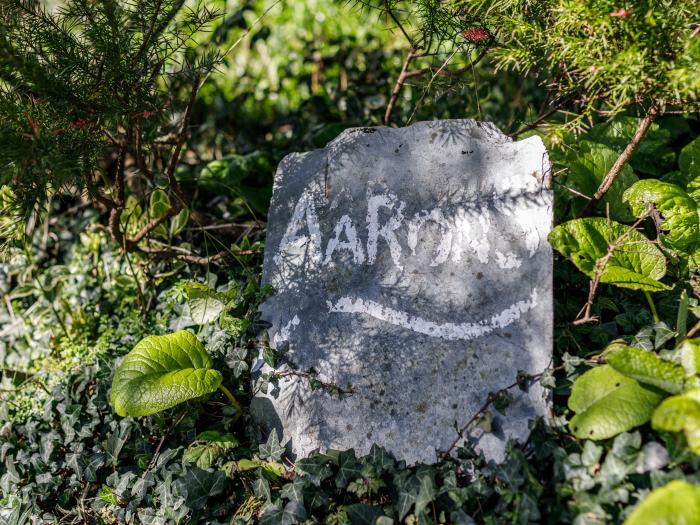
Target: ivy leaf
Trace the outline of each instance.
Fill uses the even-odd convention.
[[[340,452],[339,457],[339,469],[336,478],[336,486],[340,488],[345,488],[348,484],[361,476],[362,470],[362,466],[356,459],[354,449]]]
[[[259,448],[259,454],[262,459],[269,459],[273,461],[279,461],[286,450],[280,444],[276,428],[273,429],[268,437],[266,444],[261,444]]]
[[[330,477],[334,473],[329,465],[329,460],[328,456],[321,454],[316,454],[314,455],[300,460],[296,462],[296,471],[300,474],[306,476],[315,486],[320,486],[321,482]]]
[[[387,471],[388,472],[393,470],[396,462],[392,455],[382,447],[376,444],[373,444],[367,457],[368,461],[373,464],[380,473]]]
[[[187,505],[191,508],[198,509],[203,507],[206,503],[208,498],[215,496],[222,493],[226,484],[226,475],[220,471],[210,472],[196,467],[192,467],[186,470],[185,474],[174,483],[175,488],[185,499]]]
[[[281,497],[291,501],[304,502],[304,489],[307,483],[306,481],[300,478],[296,478],[293,482],[285,485],[282,489],[280,493]]]
[[[226,308],[228,300],[225,294],[218,292],[206,285],[201,283],[194,282],[187,284],[185,288],[191,317],[196,324],[203,325],[216,320]]]
[[[652,427],[658,430],[663,430],[673,432],[684,432],[688,446],[695,454],[700,454],[700,390],[693,390],[680,395],[674,396],[667,399],[657,408],[652,417]]]
[[[437,494],[434,478],[434,473],[431,469],[427,469],[424,471],[419,471],[417,475],[419,482],[419,489],[415,504],[415,513],[418,514],[434,500]]]
[[[604,145],[582,140],[578,150],[567,162],[569,170],[566,174],[564,183],[569,187],[584,195],[592,196],[596,191],[619,156],[617,152]],[[600,205],[603,211],[608,204],[612,219],[625,222],[633,219],[628,205],[623,202],[622,197],[624,190],[634,184],[638,179],[630,166],[625,165],[601,201]],[[577,196],[572,202],[572,213],[575,217],[589,201]]]
[[[356,503],[348,506],[346,511],[350,523],[354,525],[374,525],[380,517],[384,514],[381,508],[375,507],[360,503]]]
[[[676,525],[697,523],[700,515],[700,486],[679,480],[674,480],[666,485],[653,491],[642,501],[625,521],[623,525]]]
[[[260,520],[260,525],[294,525],[302,522],[307,519],[307,514],[303,504],[297,501],[289,501],[284,508],[277,506],[273,506],[269,507]]]
[[[683,391],[686,376],[685,371],[681,365],[662,359],[654,353],[634,347],[625,346],[616,350],[606,356],[606,362],[617,371],[642,383],[652,385],[672,394],[677,394]]]
[[[636,381],[621,374],[609,365],[604,365],[589,370],[577,379],[573,386],[568,402],[569,408],[577,414],[570,420],[570,426],[574,435],[579,438],[596,440],[605,439],[643,424],[649,420],[654,410],[663,398],[663,394],[654,389],[641,385]]]
[[[268,480],[263,477],[259,472],[258,477],[252,482],[253,492],[256,497],[263,499],[268,502],[271,501],[271,491],[270,486]]]
[[[659,281],[666,273],[666,261],[661,251],[639,232],[622,224],[602,218],[586,218],[572,220],[555,227],[548,237],[552,246],[575,264],[579,270],[591,278],[595,276],[597,265],[603,267],[600,278],[601,282],[632,289],[650,291],[662,291],[670,288]],[[616,246],[604,267],[603,261],[608,255],[609,247],[613,242]]]
[[[212,361],[201,343],[192,333],[185,330],[162,336],[149,336],[141,340],[124,359],[114,375],[110,398],[116,412],[121,416],[146,416],[172,407],[182,402],[214,392],[221,385],[222,375],[216,370],[212,369]]]
[[[397,506],[397,511],[401,521],[409,512],[417,500],[418,488],[409,482],[405,482],[398,491]]]
[[[662,239],[671,248],[685,252],[692,252],[696,246],[700,235],[700,229],[697,204],[682,188],[674,184],[653,179],[647,179],[636,182],[624,192],[623,199],[630,204],[635,217],[641,217],[650,205],[660,212],[662,220],[659,228],[666,232]]]

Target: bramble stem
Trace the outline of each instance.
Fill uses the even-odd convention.
[[[222,383],[219,388],[226,396],[229,400],[231,404],[235,409],[240,416],[243,412],[243,408],[233,395],[230,390],[226,388]]]
[[[585,217],[590,216],[593,211],[615,180],[636,150],[654,120],[659,116],[660,110],[656,104],[652,104],[647,113],[639,122],[637,129],[634,135],[617,159],[593,196],[579,215],[579,217]]]
[[[644,291],[645,296],[650,307],[652,314],[655,323],[659,323],[660,321],[655,305],[651,296],[649,292],[648,291]]]

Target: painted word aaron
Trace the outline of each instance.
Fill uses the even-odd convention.
[[[469,208],[454,206],[449,214],[438,207],[406,215],[406,204],[390,193],[367,194],[367,214],[361,224],[356,224],[349,214],[342,215],[337,221],[329,238],[324,246],[321,230],[312,191],[306,190],[296,204],[290,221],[274,258],[275,264],[281,264],[287,252],[304,249],[306,260],[316,264],[333,265],[336,252],[345,251],[350,252],[352,263],[374,265],[380,240],[386,243],[393,263],[399,271],[403,269],[402,258],[406,255],[399,238],[404,238],[409,254],[415,256],[419,241],[421,228],[432,222],[441,232],[429,266],[439,266],[450,260],[458,264],[468,255],[464,252],[469,249],[479,262],[485,264],[492,260],[502,269],[513,269],[521,266],[522,261],[515,253],[492,250],[488,237],[496,232],[491,232],[490,216],[495,212],[513,215],[523,228],[524,245],[530,256],[535,253],[539,242],[539,235],[530,218],[530,210],[519,207],[517,215],[507,206],[496,201],[489,206]],[[366,231],[366,243],[358,234],[358,229]]]

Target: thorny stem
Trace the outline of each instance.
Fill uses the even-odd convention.
[[[639,123],[635,134],[615,162],[595,193],[592,198],[587,204],[579,216],[584,217],[589,216],[603,197],[636,150],[652,123],[660,112],[658,105],[652,104],[645,116]]]

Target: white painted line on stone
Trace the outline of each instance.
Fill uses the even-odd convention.
[[[327,301],[329,312],[336,313],[354,313],[365,314],[380,320],[423,334],[449,340],[469,340],[484,336],[497,329],[504,328],[517,321],[523,314],[537,306],[537,289],[533,288],[528,300],[521,300],[489,318],[473,323],[436,323],[417,316],[413,316],[371,300],[346,296],[341,298],[334,303]]]

